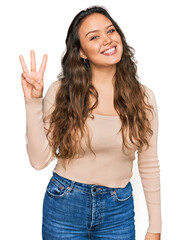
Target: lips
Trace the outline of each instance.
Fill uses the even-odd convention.
[[[105,55],[110,54],[116,51],[116,46],[111,46],[113,47],[110,47],[101,52],[101,54],[107,54]]]

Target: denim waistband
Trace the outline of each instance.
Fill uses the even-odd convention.
[[[56,180],[60,182],[60,183],[64,183],[67,187],[72,186],[73,186],[80,190],[88,192],[93,192],[91,191],[100,192],[105,192],[103,193],[109,192],[113,190],[119,189],[125,191],[126,189],[126,191],[131,188],[132,190],[132,186],[130,180],[124,188],[117,188],[109,187],[101,185],[94,184],[90,184],[78,182],[68,179],[58,174],[53,170],[53,177],[57,179]]]

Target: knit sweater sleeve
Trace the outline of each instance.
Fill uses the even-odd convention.
[[[149,141],[150,146],[146,151],[145,147],[141,153],[138,149],[138,167],[143,189],[147,207],[149,218],[149,226],[147,230],[148,232],[153,233],[161,233],[162,231],[161,208],[160,185],[160,166],[158,158],[157,150],[158,128],[158,110],[155,96],[152,90],[145,86],[149,101],[150,104],[153,105],[154,109],[154,113],[153,118],[150,114],[151,127],[153,131],[153,134]]]
[[[26,143],[26,149],[29,159],[30,163],[32,167],[38,170],[45,168],[53,159],[54,161],[54,156],[48,140],[46,136],[47,129],[49,128],[49,121],[44,121],[44,117],[49,115],[54,109],[54,105],[56,92],[58,81],[54,81],[49,87],[44,97],[38,98],[24,98],[25,102],[26,118],[26,131],[25,135]]]

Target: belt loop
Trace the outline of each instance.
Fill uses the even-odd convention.
[[[71,185],[67,187],[67,188],[69,192],[73,189],[75,181],[71,181]]]

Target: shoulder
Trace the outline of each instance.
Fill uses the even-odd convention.
[[[61,80],[55,80],[57,81],[53,81],[50,85],[49,88],[50,88],[54,91],[58,90],[58,89],[61,85]]]
[[[144,88],[146,95],[145,102],[153,107],[153,117],[157,116],[158,112],[158,110],[156,98],[154,93],[152,89],[147,86],[143,84],[142,85],[143,89]],[[151,114],[149,113],[148,113],[149,115]]]
[[[49,102],[54,103],[56,95],[56,94],[58,90],[61,85],[61,80],[55,80],[57,81],[53,81],[48,88],[44,97],[44,101],[48,101]]]
[[[141,86],[143,89],[147,97],[146,101],[147,99],[147,103],[148,102],[151,104],[155,105],[156,101],[155,95],[153,90],[144,84],[141,84]]]
[[[155,95],[154,94],[153,90],[144,84],[141,84],[141,86],[145,91],[147,95],[151,97],[151,96]]]

